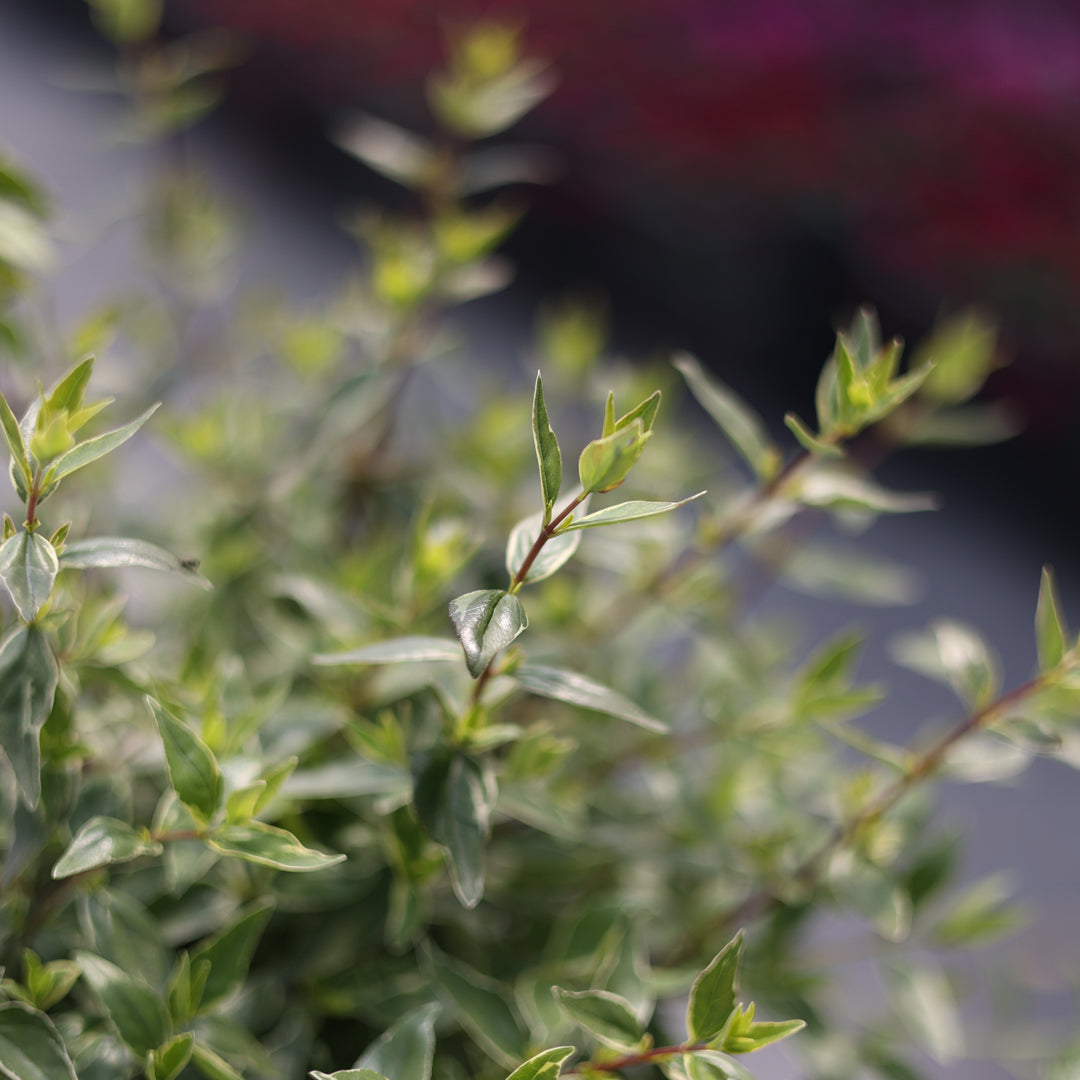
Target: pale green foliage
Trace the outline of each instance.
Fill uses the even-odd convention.
[[[0,1076],[17,1080],[461,1080],[550,1080],[647,1072],[674,1080],[746,1080],[757,1052],[784,1038],[806,1078],[912,1077],[919,1052],[948,1062],[966,1050],[947,950],[976,948],[1012,930],[1023,917],[999,877],[954,890],[951,849],[936,840],[926,789],[937,775],[980,780],[1015,775],[1039,752],[1077,756],[1080,660],[1048,570],[1034,602],[1037,674],[1010,690],[989,640],[945,618],[893,642],[895,658],[955,692],[957,717],[908,746],[889,745],[860,724],[887,692],[858,675],[863,636],[852,629],[802,648],[745,612],[747,563],[818,596],[901,605],[913,592],[905,569],[804,538],[808,510],[848,523],[932,508],[931,498],[879,486],[852,450],[868,428],[877,446],[1001,438],[1008,418],[972,400],[997,362],[990,323],[965,314],[934,331],[907,370],[867,309],[842,331],[817,383],[816,430],[792,415],[778,437],[732,387],[685,354],[670,368],[628,370],[605,357],[605,326],[596,305],[571,304],[542,323],[533,388],[444,374],[439,312],[508,280],[495,250],[521,213],[491,189],[539,179],[546,170],[534,147],[468,144],[499,135],[553,87],[552,72],[528,55],[519,26],[452,27],[451,62],[427,84],[441,132],[420,136],[368,116],[340,128],[337,140],[365,164],[416,192],[427,213],[404,221],[374,211],[352,223],[368,252],[368,272],[309,310],[244,300],[229,314],[227,338],[202,341],[188,321],[223,303],[236,233],[228,210],[194,170],[166,171],[144,201],[149,272],[167,288],[90,313],[71,336],[73,363],[48,390],[14,367],[0,413],[19,513],[5,515],[0,552],[0,851]],[[156,41],[157,0],[92,0],[96,20],[127,51],[120,72],[135,101],[135,132],[156,138],[189,124],[216,99],[209,77],[230,59],[199,40]],[[50,356],[22,319],[17,297],[51,251],[42,201],[22,175],[0,162],[0,340]],[[837,1011],[829,964],[804,947],[822,914],[841,910],[881,972],[880,1022]],[[104,458],[132,453],[134,437],[168,442],[182,476],[167,493],[125,510]],[[136,356],[121,406],[134,421],[100,429],[89,352],[117,334]],[[737,454],[736,470],[704,453],[691,399],[667,404],[683,383]],[[139,591],[151,569],[161,584],[129,626],[119,585]],[[451,423],[417,384],[468,409]],[[562,468],[568,447],[578,447],[576,486]],[[206,382],[177,385],[195,367]]]

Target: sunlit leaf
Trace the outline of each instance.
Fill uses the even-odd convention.
[[[95,817],[84,824],[53,868],[51,877],[59,879],[96,867],[128,861],[143,855],[157,855],[163,850],[162,845],[122,821],[105,817]]]
[[[516,639],[528,627],[528,620],[523,606],[517,596],[504,590],[478,590],[458,597],[450,603],[450,617],[464,650],[468,669],[474,677],[479,677],[497,653]]]

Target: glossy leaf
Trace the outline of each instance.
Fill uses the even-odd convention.
[[[258,821],[252,821],[245,824],[227,824],[216,829],[206,838],[211,847],[223,854],[235,856],[254,863],[294,872],[309,872],[323,869],[345,860],[344,854],[328,854],[306,847],[290,832]]]
[[[496,795],[493,775],[472,758],[460,753],[440,754],[432,756],[418,776],[415,784],[414,799],[418,817],[430,836],[445,849],[449,857],[454,891],[466,908],[474,907],[482,897],[484,882],[484,849],[489,829],[489,821]]]
[[[36,626],[15,626],[0,643],[0,746],[10,762],[20,789],[28,806],[36,808],[40,795],[40,731],[51,711],[59,675],[58,665],[44,634]]]
[[[0,1076],[7,1080],[76,1080],[76,1074],[63,1041],[52,1022],[46,1015],[20,1002],[7,1002],[0,1005]]]
[[[155,719],[164,744],[170,780],[181,801],[204,821],[209,820],[221,805],[224,787],[218,763],[207,745],[189,726],[166,710],[152,698],[147,697],[146,701]]]
[[[190,952],[190,962],[193,969],[202,961],[210,963],[201,997],[201,1006],[208,1006],[226,997],[242,985],[255,950],[273,910],[273,904],[262,904],[249,911],[209,940]]]
[[[21,530],[0,546],[0,578],[24,620],[31,623],[50,597],[59,567],[55,547],[40,533]]]
[[[542,496],[545,505],[544,518],[545,523],[550,516],[551,509],[559,495],[562,479],[562,460],[558,441],[550,424],[543,393],[542,379],[538,371],[535,385],[533,405],[533,428],[534,444],[540,473]]]
[[[570,991],[559,987],[553,987],[553,992],[562,1006],[575,1022],[590,1032],[606,1045],[618,1049],[630,1049],[639,1043],[642,1036],[641,1027],[631,1005],[619,995],[603,990]]]
[[[675,502],[641,501],[629,501],[605,508],[575,520],[559,529],[560,534],[582,529],[615,524],[654,516],[668,512],[686,504],[706,494],[702,491],[686,498]]]
[[[57,482],[76,471],[94,462],[117,448],[132,437],[150,418],[159,407],[161,403],[156,403],[134,420],[123,426],[77,444],[53,462],[47,471],[43,481],[46,486]]]
[[[100,866],[126,862],[143,855],[158,855],[163,850],[162,845],[122,821],[106,817],[95,817],[86,822],[80,829],[53,868],[52,878],[61,879]]]
[[[468,669],[474,677],[479,677],[497,653],[515,640],[528,627],[528,620],[523,606],[517,596],[502,590],[478,590],[458,597],[450,603],[450,618],[464,650]]]
[[[552,1048],[535,1055],[517,1068],[505,1080],[558,1080],[562,1065],[575,1051],[574,1047],[565,1046]]]
[[[533,694],[606,714],[629,722],[653,732],[664,733],[668,726],[647,713],[626,697],[578,673],[536,664],[522,664],[515,669],[512,676],[524,689]]]
[[[722,1032],[736,1005],[735,984],[744,936],[740,931],[696,978],[691,989],[687,1008],[686,1023],[689,1038],[694,1041],[710,1041]]]
[[[100,1001],[117,1033],[138,1057],[142,1057],[159,1047],[171,1037],[171,1025],[165,1004],[149,986],[110,962],[92,954],[79,952],[75,957],[82,970],[83,978]]]
[[[714,376],[706,373],[696,358],[683,352],[673,362],[698,402],[713,419],[761,481],[767,482],[775,476],[781,464],[781,452],[773,443],[759,415],[730,388]]]
[[[430,1080],[435,1046],[434,1022],[440,1009],[438,1004],[430,1003],[421,1006],[400,1018],[372,1043],[356,1062],[354,1068],[379,1075],[388,1080]]]
[[[567,528],[548,539],[531,565],[525,579],[527,583],[537,582],[550,576],[572,558],[580,544],[581,536],[569,534],[571,529]],[[517,574],[541,532],[545,511],[530,515],[518,522],[510,532],[506,550],[506,566],[511,579],[516,579]]]
[[[461,1023],[493,1058],[507,1068],[513,1068],[526,1057],[530,1040],[528,1033],[508,1003],[513,998],[506,988],[457,961],[452,960],[432,950],[431,967],[435,985],[452,1005]]]
[[[1057,597],[1053,575],[1049,567],[1044,567],[1042,571],[1035,620],[1037,652],[1040,671],[1044,672],[1060,664],[1066,652],[1066,633]]]
[[[377,642],[342,652],[319,654],[311,658],[313,663],[326,666],[350,664],[389,664],[406,662],[461,661],[461,645],[452,639],[420,636],[409,636]]]
[[[191,566],[161,547],[138,539],[103,536],[74,541],[66,545],[60,558],[60,567],[75,569],[118,568],[143,568],[176,574],[205,588],[210,588],[211,584],[197,573]]]

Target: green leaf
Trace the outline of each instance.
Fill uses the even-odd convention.
[[[616,431],[616,422],[614,410],[614,391],[609,391],[605,404],[605,409],[602,427],[602,437],[606,438],[611,435]]]
[[[610,525],[654,516],[668,512],[686,504],[704,495],[705,490],[686,498],[675,502],[645,501],[633,500],[611,506],[572,521],[558,530],[558,535],[587,528]]]
[[[673,1080],[754,1080],[750,1073],[733,1059],[714,1051],[706,1050],[684,1055],[682,1060],[685,1064],[685,1068],[680,1077],[678,1070],[672,1070],[670,1074]]]
[[[187,1032],[174,1037],[157,1049],[151,1052],[147,1061],[146,1070],[147,1080],[175,1080],[191,1058],[194,1039],[194,1033]]]
[[[570,991],[556,986],[552,990],[559,1002],[574,1021],[598,1038],[605,1045],[618,1049],[629,1049],[638,1045],[642,1037],[641,1027],[631,1005],[619,995],[603,990]]]
[[[740,1054],[750,1053],[781,1040],[802,1030],[807,1024],[799,1018],[785,1021],[754,1021],[736,1034],[730,1034],[724,1038],[723,1048],[727,1053]]]
[[[1012,889],[1006,875],[995,875],[977,882],[962,892],[960,896],[952,901],[948,910],[932,930],[932,938],[935,944],[948,948],[982,948],[1012,934],[1027,921],[1023,908],[1010,901]]]
[[[20,1002],[7,1002],[0,1005],[0,1076],[8,1080],[77,1080],[75,1071],[63,1041],[52,1022],[46,1015]]]
[[[1045,566],[1042,571],[1035,620],[1037,651],[1040,671],[1045,672],[1060,664],[1066,652],[1066,632],[1060,613],[1052,570]]]
[[[43,965],[40,960],[32,950],[28,949],[23,951],[24,965],[24,982],[31,995],[31,1000],[27,1003],[45,1012],[68,994],[81,974],[78,965],[72,961],[58,960]]]
[[[441,1006],[435,1003],[427,1003],[404,1015],[371,1044],[356,1062],[354,1068],[371,1072],[388,1080],[430,1080],[431,1075],[435,1043],[434,1023]]]
[[[350,664],[389,664],[406,662],[461,661],[461,646],[456,640],[421,636],[408,636],[374,643],[338,653],[319,654],[312,657],[312,663],[326,666]]]
[[[60,567],[71,569],[122,568],[138,567],[176,574],[205,588],[210,588],[211,584],[194,570],[190,562],[185,562],[166,550],[148,542],[130,538],[104,536],[78,540],[66,545],[60,559]]]
[[[920,591],[918,575],[909,567],[868,554],[855,546],[838,543],[830,539],[826,544],[804,543],[786,550],[777,571],[784,583],[802,592],[815,597],[838,598],[856,603],[875,605],[907,605],[915,602]]]
[[[383,176],[409,188],[419,188],[430,179],[438,163],[434,149],[428,141],[395,125],[367,115],[360,115],[332,136],[337,145]]]
[[[36,626],[15,626],[0,644],[0,746],[10,762],[20,789],[28,806],[36,808],[40,795],[40,731],[51,711],[59,675],[59,667],[44,635]]]
[[[345,854],[328,854],[305,847],[291,832],[256,821],[243,824],[228,824],[215,829],[206,839],[210,846],[221,853],[238,857],[251,862],[293,872],[309,872],[323,869],[344,860]]]
[[[648,714],[626,697],[578,673],[536,664],[520,664],[511,675],[525,690],[536,695],[599,712],[624,720],[656,733],[663,733],[668,730],[666,725]]]
[[[94,23],[98,30],[111,41],[120,45],[133,45],[143,42],[152,37],[157,30],[161,19],[163,0],[89,0]]]
[[[190,962],[193,968],[202,960],[210,964],[202,994],[201,1006],[208,1006],[226,997],[242,985],[255,950],[273,910],[274,904],[264,903],[245,913],[241,918],[190,953]]]
[[[531,565],[525,579],[529,583],[540,581],[552,575],[574,555],[580,544],[581,536],[569,535],[570,528],[562,529],[545,543]],[[529,515],[516,524],[509,535],[506,551],[506,566],[511,579],[515,579],[518,571],[539,536],[544,524],[544,517],[549,515],[545,511]]]
[[[354,1068],[355,1069],[340,1070],[330,1074],[317,1070],[310,1071],[308,1075],[313,1080],[387,1080],[381,1074],[370,1069]]]
[[[160,925],[141,903],[127,892],[111,892],[99,887],[78,897],[79,922],[87,949],[125,971],[139,974],[147,983],[156,987],[167,979],[171,957],[163,939]]]
[[[687,1008],[686,1023],[689,1038],[694,1041],[710,1041],[722,1032],[736,1005],[735,983],[743,942],[743,934],[741,930],[696,978],[691,989]]]
[[[611,434],[588,443],[579,456],[579,478],[583,490],[588,493],[609,491],[621,484],[642,453],[650,434],[645,429],[638,418],[625,428],[617,429]]]
[[[89,356],[76,365],[52,388],[47,396],[46,403],[49,409],[58,412],[79,410],[82,406],[86,388],[91,377],[94,363],[94,356]]]
[[[464,650],[468,669],[474,678],[479,677],[497,653],[516,639],[528,627],[528,620],[523,606],[517,596],[502,590],[478,590],[458,597],[450,602],[450,618]]]
[[[498,78],[486,79],[478,84],[469,79],[437,75],[427,81],[427,97],[432,109],[442,124],[468,139],[486,138],[509,128],[553,92],[557,79],[540,61],[523,60]]]
[[[551,509],[560,491],[562,479],[562,460],[558,442],[550,423],[544,399],[541,376],[538,371],[534,392],[533,409],[533,426],[534,444],[539,466],[543,500],[545,505],[544,523],[550,518]]]
[[[414,801],[419,819],[431,837],[445,849],[449,857],[454,890],[460,901],[467,908],[473,908],[482,897],[484,881],[484,848],[488,834],[490,816],[496,797],[493,775],[475,760],[461,753],[436,753],[429,759],[415,780]]]
[[[575,1052],[575,1048],[567,1046],[549,1049],[537,1054],[522,1064],[509,1075],[505,1080],[558,1080],[562,1064]]]
[[[964,1039],[962,1025],[955,998],[945,974],[928,959],[923,959],[918,966],[908,968],[895,965],[886,974],[896,1013],[913,1038],[939,1063],[946,1065],[964,1053]]]
[[[171,1037],[171,1024],[165,1004],[150,987],[110,962],[90,953],[79,952],[74,956],[81,968],[84,980],[98,997],[118,1035],[138,1057],[143,1057],[163,1044]]]
[[[143,855],[156,855],[162,852],[163,846],[124,822],[109,817],[95,817],[86,822],[80,829],[53,868],[52,878],[61,879],[100,866],[126,862]]]
[[[433,978],[437,987],[453,1006],[461,1023],[493,1058],[507,1068],[513,1068],[527,1056],[530,1036],[508,1004],[514,998],[509,989],[460,963],[432,950],[430,957]]]
[[[170,780],[180,800],[194,813],[204,821],[209,820],[221,805],[224,787],[218,763],[207,745],[189,726],[166,710],[157,702],[148,696],[146,701],[154,716],[164,744]]]
[[[979,709],[991,703],[999,691],[1001,679],[999,664],[986,643],[974,630],[958,622],[943,619],[933,622],[925,634],[901,636],[891,644],[891,653],[896,662],[929,678],[950,685],[962,700],[972,708]]]
[[[716,423],[761,481],[767,482],[773,479],[779,470],[782,460],[780,451],[771,440],[760,416],[724,383],[705,372],[696,358],[683,352],[674,359],[673,364],[682,375],[695,398]]]
[[[405,794],[411,790],[410,777],[404,768],[394,765],[356,759],[347,761],[334,762],[308,769],[299,770],[287,779],[282,788],[285,797],[296,799],[351,798],[360,796]]]
[[[995,367],[999,366],[996,357],[996,326],[977,312],[966,312],[936,328],[921,344],[913,361],[913,366],[919,367],[932,363],[934,368],[923,388],[923,394],[932,401],[943,404],[958,404],[966,401],[976,394]]]
[[[97,460],[117,448],[133,436],[150,418],[159,407],[161,403],[156,403],[129,424],[77,444],[71,449],[53,462],[43,478],[43,486],[47,487],[58,482],[65,477]]]
[[[4,395],[0,392],[0,424],[11,455],[14,467],[18,468],[25,487],[29,488],[32,482],[32,472],[22,432],[18,421]]]
[[[210,961],[204,960],[196,965],[192,964],[189,952],[185,950],[181,954],[168,978],[167,989],[167,999],[169,1014],[175,1024],[183,1025],[193,1018],[200,1006],[206,981],[210,970]]]
[[[657,390],[631,410],[618,419],[614,425],[614,430],[618,431],[627,428],[636,420],[640,420],[643,430],[646,434],[651,431],[661,398],[661,391]],[[613,395],[609,397],[609,401],[613,407]],[[605,431],[605,435],[609,433]]]
[[[789,412],[784,416],[784,423],[792,432],[805,450],[812,454],[828,458],[841,458],[844,454],[843,450],[836,445],[814,434],[811,430],[795,413]]]
[[[206,1045],[197,1041],[192,1048],[192,1061],[208,1080],[244,1080],[242,1074]]]
[[[0,546],[0,578],[10,595],[23,619],[32,623],[41,607],[49,600],[59,567],[55,549],[45,537],[36,532],[20,531]]]
[[[266,789],[266,781],[258,780],[231,791],[226,800],[226,822],[231,823],[245,823],[255,816]]]
[[[793,487],[794,494],[806,505],[823,508],[864,510],[874,513],[902,513],[932,510],[937,506],[937,500],[931,495],[892,492],[845,467],[819,464],[816,468],[803,472]]]

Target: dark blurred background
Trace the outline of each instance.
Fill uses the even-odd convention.
[[[1009,367],[994,375],[985,396],[1008,399],[1024,424],[1025,435],[1009,445],[933,460],[943,486],[1007,489],[1017,516],[1054,525],[1073,510],[1071,478],[1080,460],[1075,414],[1080,398],[1080,317],[1075,300],[1080,283],[1080,11],[1067,0],[766,0],[752,5],[718,0],[270,0],[165,0],[166,26],[172,33],[222,27],[236,34],[241,60],[226,76],[227,94],[212,122],[248,148],[275,184],[293,184],[330,227],[346,209],[366,200],[391,201],[399,194],[327,140],[326,131],[359,108],[420,131],[430,127],[423,91],[424,76],[440,62],[446,33],[480,15],[520,22],[530,53],[549,60],[561,79],[556,93],[507,138],[551,146],[562,159],[558,182],[528,190],[531,212],[508,246],[519,272],[499,311],[532,310],[537,300],[583,288],[605,297],[617,343],[633,354],[678,346],[695,352],[768,413],[809,410],[813,384],[836,327],[862,302],[877,307],[886,333],[916,340],[940,316],[976,303],[998,319]],[[94,37],[83,0],[3,0],[10,9],[55,36]]]

